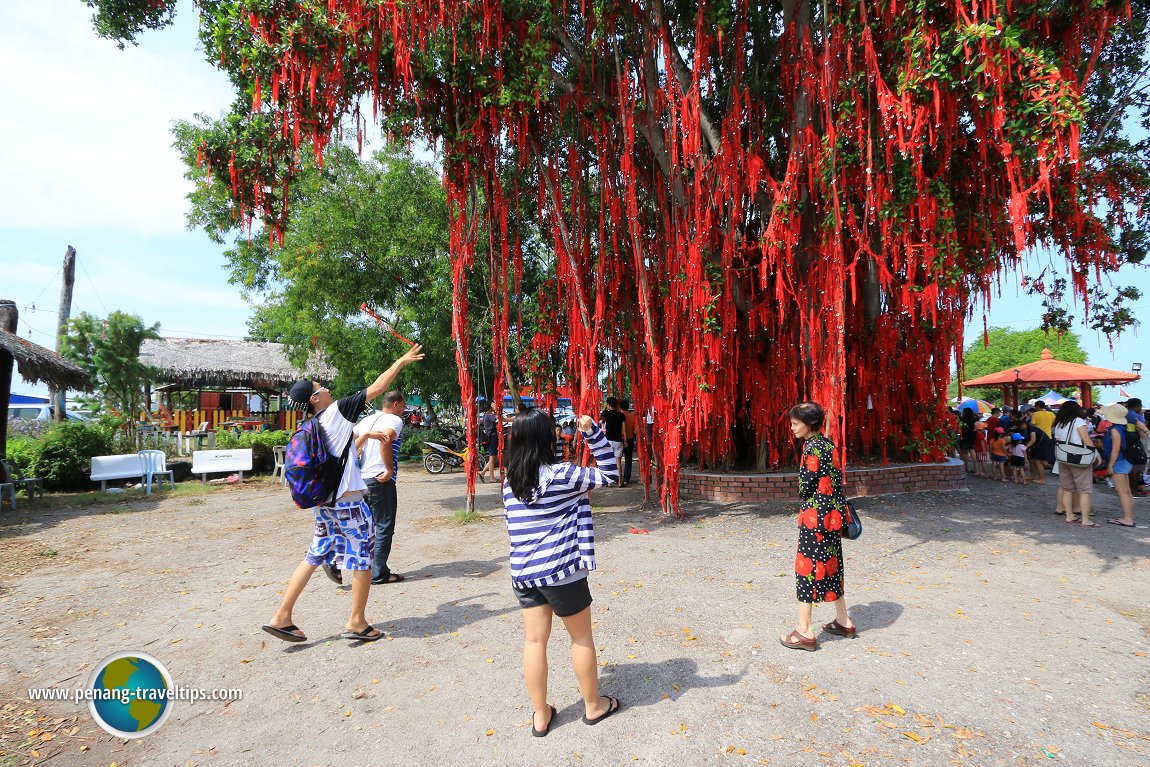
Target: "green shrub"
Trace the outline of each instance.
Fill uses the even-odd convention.
[[[423,444],[427,441],[438,442],[442,444],[449,444],[449,441],[441,431],[435,428],[409,428],[403,430],[400,447],[401,455],[410,457],[412,456],[421,456]]]
[[[43,443],[43,439],[27,437],[14,437],[10,435],[7,442],[7,460],[26,475],[31,475],[33,468],[38,457]]]
[[[31,469],[33,474],[43,479],[47,490],[90,490],[89,480],[91,459],[94,456],[111,454],[113,442],[112,433],[100,422],[65,421],[52,427],[41,443],[39,453]]]

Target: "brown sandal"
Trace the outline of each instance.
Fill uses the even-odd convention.
[[[817,638],[808,638],[799,633],[797,629],[792,631],[789,635],[780,638],[780,643],[784,646],[791,649],[797,649],[809,651],[815,651],[817,648]]]
[[[857,636],[857,627],[853,626],[849,627],[842,626],[837,619],[823,626],[823,630],[829,633],[853,639]]]

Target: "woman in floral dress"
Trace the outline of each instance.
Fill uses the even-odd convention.
[[[812,651],[817,649],[817,640],[811,624],[813,604],[817,602],[834,602],[837,619],[823,626],[825,632],[853,638],[857,633],[848,613],[844,595],[844,567],[841,532],[845,524],[846,505],[841,470],[833,464],[834,445],[821,432],[825,419],[824,411],[817,403],[805,402],[792,407],[789,413],[791,429],[795,438],[805,440],[799,468],[799,491],[802,504],[798,520],[799,540],[795,562],[797,597],[800,603],[798,624],[790,634],[780,637],[781,643],[788,648]]]

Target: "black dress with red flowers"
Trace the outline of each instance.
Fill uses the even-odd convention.
[[[841,532],[844,524],[845,497],[841,470],[833,464],[833,443],[820,433],[806,440],[799,469],[799,490],[802,506],[799,516],[799,542],[795,563],[797,600],[808,603],[833,602],[843,595],[844,582]]]

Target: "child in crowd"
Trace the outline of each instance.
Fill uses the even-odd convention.
[[[1005,437],[1005,430],[1001,427],[994,427],[990,442],[990,456],[992,468],[991,479],[1000,479],[1004,482],[1008,481],[1007,474],[1008,460],[1007,441]]]
[[[980,421],[975,424],[974,443],[975,468],[978,476],[988,479],[992,478],[991,472],[990,453],[987,424]]]
[[[1009,463],[1012,482],[1019,484],[1028,485],[1028,480],[1026,472],[1027,460],[1027,452],[1024,438],[1021,433],[1015,432],[1011,436],[1011,444],[1009,448]]]

